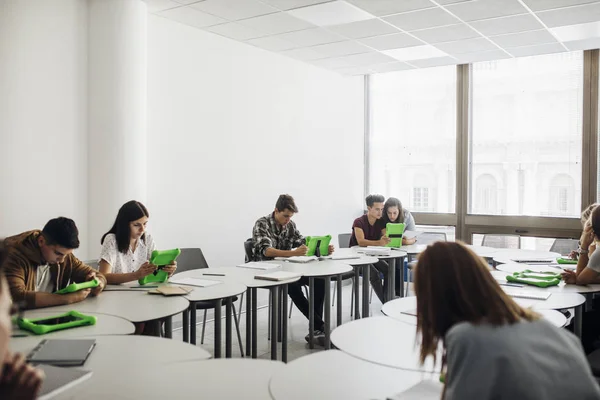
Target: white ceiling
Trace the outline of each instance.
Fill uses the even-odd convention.
[[[257,47],[347,75],[358,75],[500,59],[578,50],[600,48],[600,1],[580,0],[300,0],[145,0],[151,13]]]

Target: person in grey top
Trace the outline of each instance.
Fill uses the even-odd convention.
[[[381,220],[381,224],[384,230],[382,234],[386,235],[385,229],[386,223],[405,223],[405,231],[415,231],[416,229],[414,218],[410,212],[402,206],[402,204],[398,198],[390,197],[385,201],[383,214]],[[403,236],[402,241],[402,245],[410,245],[416,242],[415,238],[408,239]]]
[[[591,213],[589,219],[584,225],[583,231],[580,240],[579,256],[576,270],[575,272],[566,270],[562,273],[563,278],[567,284],[573,284],[584,285],[596,283],[600,283],[600,252],[596,250],[596,242],[600,240],[600,207],[595,207]]]
[[[570,332],[555,327],[542,319],[539,314],[521,307],[503,291],[490,273],[485,261],[461,243],[451,242],[438,242],[429,246],[420,256],[415,271],[415,291],[417,298],[417,331],[421,337],[420,358],[422,363],[431,355],[435,360],[441,345],[445,350],[441,365],[445,385],[442,398],[448,400],[461,399],[528,400],[579,399],[600,399],[600,389],[593,377],[582,350],[580,341]]]

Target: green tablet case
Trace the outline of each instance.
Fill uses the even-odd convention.
[[[315,255],[319,257],[322,256],[327,256],[329,251],[329,246],[331,238],[331,235],[327,235],[325,236],[310,236],[306,237],[306,245],[308,248],[306,256],[313,256]]]
[[[525,284],[544,288],[558,285],[561,280],[561,275],[556,273],[548,272],[534,272],[530,270],[525,270],[521,272],[515,272],[514,274],[506,276],[506,280],[509,282],[521,283]]]
[[[90,288],[94,288],[98,286],[99,285],[99,281],[97,279],[93,279],[93,280],[85,282],[79,283],[74,283],[70,284],[64,288],[55,292],[55,294],[65,294],[75,292],[83,289]]]
[[[153,251],[151,256],[150,263],[158,266],[158,269],[152,273],[138,280],[139,285],[145,285],[149,283],[165,283],[168,279],[168,273],[161,268],[172,263],[182,251],[178,248],[174,249],[161,251],[157,250]]]
[[[17,325],[22,329],[30,331],[38,335],[46,334],[50,332],[82,326],[95,325],[97,318],[94,316],[90,316],[82,314],[76,311],[71,311],[69,312],[50,317],[46,317],[33,319],[21,318],[17,319]],[[79,318],[79,320],[62,323],[61,324],[49,325],[37,324],[38,321],[43,321],[51,319],[56,319],[63,318],[66,317],[72,317]]]
[[[573,259],[568,258],[564,258],[560,257],[561,258],[557,258],[557,262],[560,264],[577,264],[578,261]]]
[[[398,248],[402,246],[402,239],[405,228],[405,223],[386,223],[386,235],[392,240],[385,246],[389,247]]]

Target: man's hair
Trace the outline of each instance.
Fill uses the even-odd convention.
[[[375,194],[371,194],[373,195],[368,195],[365,200],[368,207],[372,207],[374,203],[384,203],[385,199],[383,195]]]
[[[73,220],[63,217],[59,217],[49,221],[43,228],[42,233],[49,245],[57,245],[69,249],[78,249],[80,244],[78,237],[78,230]]]
[[[287,194],[281,194],[278,199],[276,203],[275,207],[278,211],[282,212],[287,209],[288,210],[294,213],[298,213],[298,209],[292,196],[291,196]]]

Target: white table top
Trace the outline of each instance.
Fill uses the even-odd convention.
[[[31,332],[25,330],[17,329],[13,330],[13,335],[22,335],[32,336],[40,339],[51,338],[70,338],[86,336],[111,335],[129,335],[135,333],[135,327],[132,323],[125,319],[114,315],[95,313],[85,313],[97,318],[96,324],[51,332],[47,334],[38,336]],[[49,318],[61,314],[58,312],[45,310],[26,310],[23,316],[28,319]],[[25,338],[13,337],[12,340],[21,340]]]
[[[554,261],[559,257],[561,257],[560,253],[545,251],[538,251],[522,249],[497,249],[500,251],[492,256],[495,263],[506,263],[521,260],[531,260],[546,259]]]
[[[356,259],[334,260],[348,264],[352,266],[367,265],[377,263],[378,259],[377,257],[367,256],[363,253],[357,253],[355,248],[340,248],[335,250],[334,256],[360,256]]]
[[[273,263],[281,265],[281,270],[299,273],[307,277],[323,277],[343,274],[354,270],[349,264],[340,261],[326,260],[306,263],[295,263],[278,260],[276,261],[268,261],[269,263]],[[276,271],[280,269],[278,268],[263,272]]]
[[[502,250],[500,249],[486,246],[472,245],[468,245],[466,246],[475,252],[475,253],[481,257],[487,258],[491,258],[499,252]]]
[[[249,288],[264,288],[282,285],[298,281],[300,277],[290,279],[283,281],[272,281],[256,279],[253,277],[257,275],[271,272],[272,270],[267,271],[247,268],[233,267],[220,267],[218,268],[213,268],[193,270],[183,272],[175,275],[178,277],[194,277],[212,280],[219,280],[225,282],[237,282]],[[215,273],[224,274],[224,276],[204,275],[205,274],[213,274]]]
[[[400,250],[405,252],[410,255],[414,255],[419,254],[424,251],[427,247],[427,245],[421,244],[414,244],[410,245],[405,245],[400,247]]]
[[[173,296],[167,297],[160,295],[151,295],[144,291],[127,291],[105,292],[96,297],[89,297],[81,302],[73,304],[46,308],[45,310],[56,312],[66,312],[74,310],[84,313],[95,313],[115,315],[123,318],[132,322],[140,322],[162,318],[177,314],[188,308],[189,303],[186,298],[179,296]]]
[[[405,314],[403,312],[416,310],[416,297],[411,297],[399,298],[388,302],[383,305],[381,311],[387,316],[405,323],[416,325],[417,321],[416,316]],[[567,321],[566,317],[558,311],[550,309],[538,309],[537,312],[541,314],[543,318],[547,319],[551,323],[559,328],[565,326]]]
[[[525,264],[525,263],[510,262],[508,263],[498,264],[496,267],[497,270],[502,271],[508,274],[512,274],[516,272],[521,272],[524,270],[530,270],[536,272],[548,272],[555,273],[559,274],[563,272],[562,266],[558,264],[548,265]]]
[[[227,279],[222,279],[225,277],[217,276],[203,276],[197,271],[207,271],[207,269],[202,269],[196,270],[187,271],[174,275],[171,280],[178,278],[191,277],[201,277],[207,280],[219,281],[223,283],[207,287],[202,287],[188,286],[172,282],[171,284],[177,286],[185,286],[193,289],[190,293],[184,296],[188,300],[193,302],[217,300],[239,295],[247,290],[247,286],[235,280]]]
[[[100,399],[117,398],[121,399],[160,398],[183,398],[184,393],[180,393],[177,387],[172,385],[176,372],[169,372],[175,363],[196,361],[210,359],[210,354],[201,348],[184,342],[160,338],[135,335],[137,336],[100,336],[96,338],[96,346],[83,367],[78,368],[94,371],[89,379],[58,395],[55,399]],[[11,341],[10,346],[11,350],[26,354],[39,343],[40,338],[27,338],[17,341]],[[193,379],[189,379],[189,386],[198,384],[199,374]],[[188,391],[189,395],[198,398],[198,391]],[[166,389],[170,391],[171,395],[164,397]],[[158,377],[159,371],[163,376]],[[189,373],[195,373],[194,369]]]
[[[402,248],[400,249],[390,248],[390,252],[389,255],[376,255],[370,256],[368,257],[373,257],[379,259],[379,260],[384,259],[395,259],[403,257],[405,257],[409,254]],[[349,249],[355,253],[361,254],[365,254],[365,253],[362,251],[368,249],[366,247],[354,246]],[[362,252],[359,253],[359,248]],[[404,246],[407,247],[409,246]],[[364,256],[367,257],[366,255]]]
[[[508,288],[516,290],[539,291],[545,291],[555,293],[593,293],[600,292],[600,284],[581,285],[571,284],[565,284],[563,280],[559,285],[546,288],[540,288],[533,286],[525,285],[521,288],[517,288],[502,286],[500,286],[504,288]],[[501,271],[490,271],[493,277],[500,283],[507,283],[506,278],[507,272]]]
[[[275,373],[271,379],[270,386],[271,394],[275,400],[337,399],[353,400],[378,399],[383,399],[403,391],[425,379],[439,379],[439,374],[403,370],[387,367],[361,360],[341,351],[331,350],[311,354],[294,360]],[[439,383],[440,393],[440,399],[443,386]]]
[[[344,324],[331,331],[331,342],[340,350],[359,359],[389,367],[417,371],[434,371],[433,359],[428,358],[423,366],[419,363],[419,348],[416,341],[416,330],[415,326],[383,316],[359,319]],[[441,350],[435,370],[439,371],[441,364]]]

